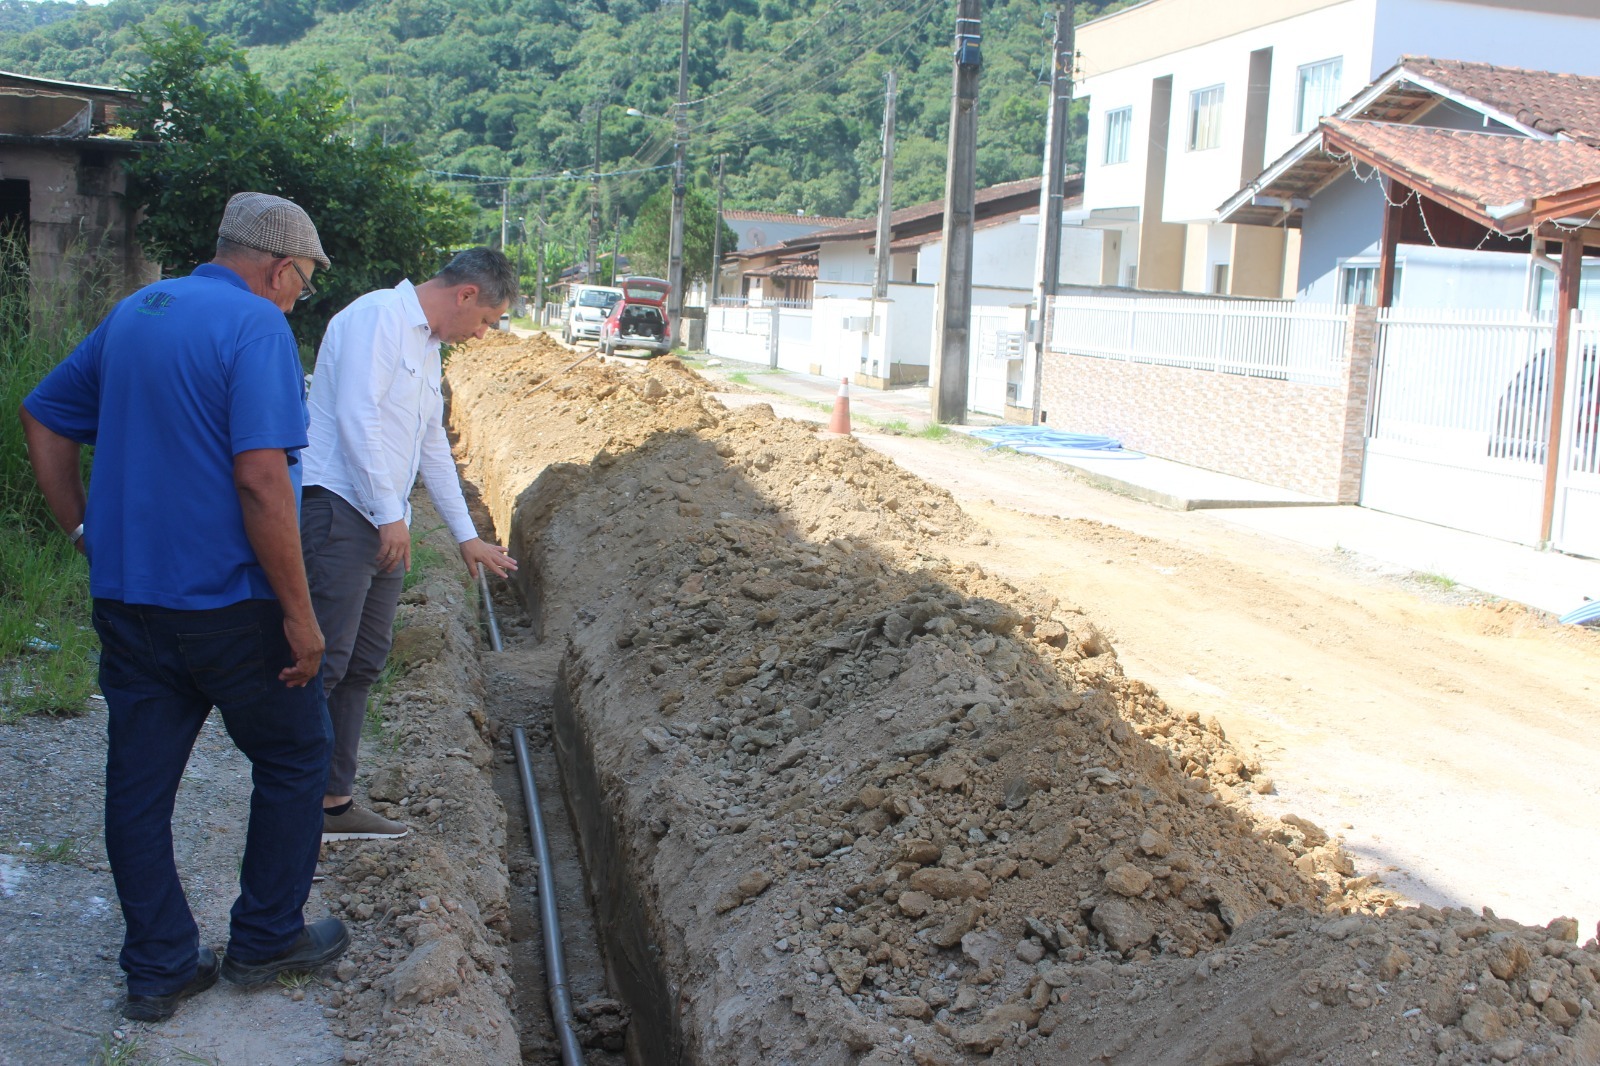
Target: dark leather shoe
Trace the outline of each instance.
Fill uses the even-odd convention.
[[[122,1015],[129,1020],[147,1022],[161,1022],[171,1017],[182,1000],[192,997],[212,987],[217,981],[219,970],[218,958],[210,948],[202,946],[198,949],[196,971],[190,981],[174,992],[162,995],[148,995],[128,993],[122,1008]]]
[[[310,972],[342,956],[348,948],[350,940],[348,930],[340,919],[329,917],[306,926],[292,947],[279,955],[254,963],[238,962],[230,951],[221,962],[221,975],[231,983],[247,987],[257,986],[268,982],[285,972]]]

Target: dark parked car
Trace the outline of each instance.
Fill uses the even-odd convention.
[[[1546,348],[1536,353],[1510,381],[1498,404],[1495,426],[1488,448],[1490,456],[1544,463],[1546,459],[1552,400],[1550,353]],[[1575,426],[1565,427],[1573,442],[1572,461],[1575,469],[1587,472],[1600,472],[1600,354],[1594,346],[1583,346],[1579,353],[1579,365],[1574,379],[1579,394],[1574,398]]]
[[[624,295],[612,308],[601,326],[599,342],[603,354],[611,355],[622,349],[641,349],[652,355],[666,354],[672,347],[671,324],[667,315],[666,300],[671,285],[663,279],[648,277],[625,277],[618,283]]]

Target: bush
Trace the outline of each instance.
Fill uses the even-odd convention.
[[[25,257],[11,245],[0,250],[0,721],[10,721],[29,713],[81,713],[95,689],[97,642],[91,628],[87,563],[57,528],[34,481],[17,412],[25,395],[68,353],[108,307],[109,290],[91,281],[104,276],[86,257],[76,256],[82,268],[75,273],[91,283],[71,287],[71,291],[29,294]]]
[[[329,318],[356,297],[408,277],[420,281],[432,276],[468,237],[464,204],[436,187],[421,184],[410,148],[352,142],[346,134],[347,100],[325,71],[313,71],[304,85],[275,93],[248,69],[243,54],[225,43],[210,43],[199,29],[171,24],[166,39],[143,35],[151,63],[130,82],[144,96],[144,106],[123,116],[148,145],[129,162],[130,202],[146,212],[137,232],[147,256],[173,274],[185,274],[214,255],[217,226],[230,196],[249,189],[283,196],[301,205],[313,220],[333,266],[313,279],[318,294],[288,317],[298,340],[314,349]]]

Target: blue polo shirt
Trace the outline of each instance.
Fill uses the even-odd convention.
[[[281,309],[251,292],[241,277],[224,267],[206,263],[187,277],[157,282],[124,299],[23,402],[28,411],[50,431],[96,449],[84,523],[94,597],[187,610],[208,609],[275,596],[247,538],[233,475],[233,456],[248,450],[282,448],[292,464],[306,443],[302,372],[296,344]]]

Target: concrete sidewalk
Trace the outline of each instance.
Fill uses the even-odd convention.
[[[1225,522],[1316,548],[1361,554],[1396,572],[1417,572],[1558,615],[1582,605],[1586,598],[1600,599],[1600,561],[1545,551],[1354,506],[1334,505],[1297,493],[1155,457],[1121,458],[1039,456],[1043,461],[1069,468],[1078,479],[1100,488],[1176,511],[1202,511]],[[731,380],[767,395],[718,394],[732,405],[766,400],[781,416],[826,423],[840,384],[836,380],[723,359],[689,361],[713,385]],[[853,420],[916,434],[931,423],[928,387],[884,391],[851,388],[850,399]],[[949,427],[953,431],[967,431],[1002,422],[980,416],[970,425]]]

